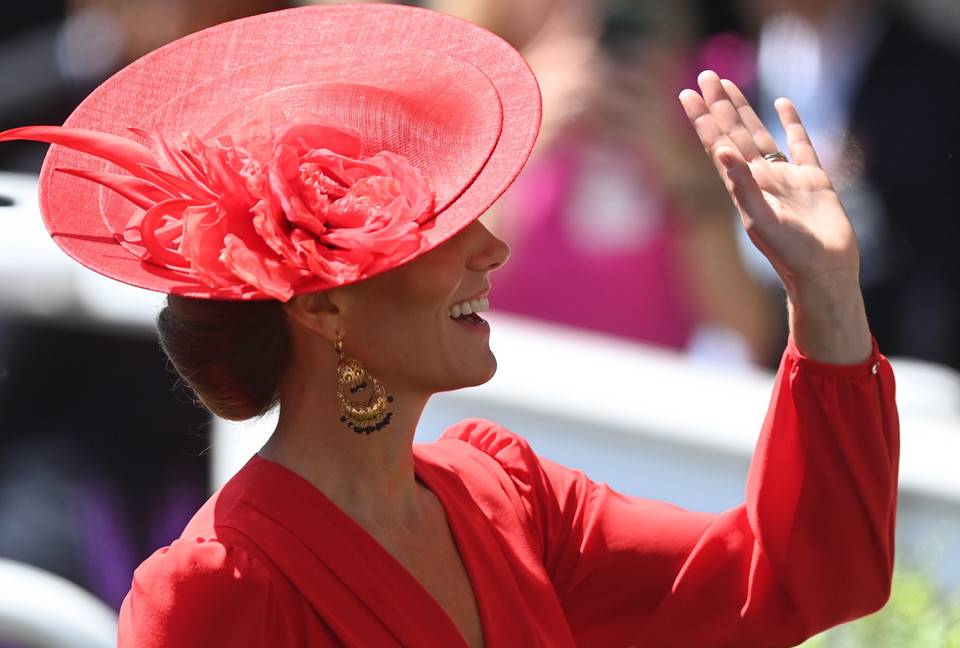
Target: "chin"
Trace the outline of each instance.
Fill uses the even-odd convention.
[[[475,386],[484,384],[488,382],[493,378],[496,373],[498,366],[497,361],[495,357],[491,351],[490,355],[489,366],[488,370],[485,374]]]
[[[447,392],[472,387],[480,386],[490,381],[495,375],[497,368],[497,364],[496,360],[491,354],[489,363],[485,363],[484,371],[481,373],[480,368],[476,367],[477,371],[472,372],[471,376],[465,376],[455,384],[449,385],[439,391]]]
[[[490,381],[494,376],[496,372],[497,368],[495,361],[492,368],[482,379],[470,386],[478,386],[486,383]]]

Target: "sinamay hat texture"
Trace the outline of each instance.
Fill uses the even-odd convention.
[[[444,242],[482,214],[514,180],[530,153],[540,125],[540,96],[534,77],[520,55],[499,37],[466,21],[434,11],[401,5],[365,4],[306,6],[229,22],[177,40],[132,63],[98,87],[60,127],[27,127],[0,133],[0,139],[34,139],[53,142],[40,175],[40,207],[49,233],[69,256],[101,274],[142,288],[194,297],[228,299],[281,299],[350,283],[387,271]]]

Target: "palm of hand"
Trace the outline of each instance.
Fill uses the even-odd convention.
[[[798,166],[766,161],[762,157],[747,164],[750,170],[748,177],[739,180],[727,179],[727,185],[733,195],[749,237],[769,260],[785,283],[829,277],[838,272],[859,272],[859,255],[855,233],[827,175],[820,167]]]

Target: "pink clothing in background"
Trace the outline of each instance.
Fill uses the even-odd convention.
[[[572,135],[532,160],[502,201],[498,231],[513,251],[510,261],[492,276],[491,306],[495,309],[612,334],[679,349],[685,346],[694,324],[678,268],[676,218],[655,176],[632,147],[611,142],[601,144]]]

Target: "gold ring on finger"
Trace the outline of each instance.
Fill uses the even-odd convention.
[[[779,151],[775,151],[764,155],[764,159],[770,162],[789,162],[787,156],[783,153]]]

